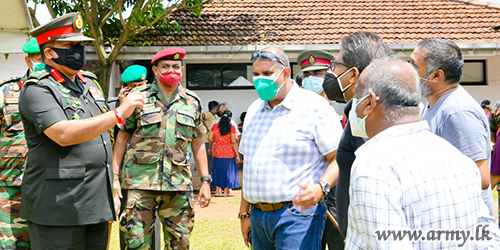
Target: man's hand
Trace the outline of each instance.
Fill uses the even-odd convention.
[[[129,117],[133,112],[135,108],[137,108],[142,109],[145,101],[145,95],[140,92],[132,92],[127,95],[123,100],[120,105],[117,109],[118,109],[123,119],[125,119]]]
[[[114,201],[115,209],[117,217],[119,217],[121,202],[120,198],[121,200],[123,197],[121,191],[121,187],[120,182],[117,175],[114,178],[114,182],[113,186],[115,190],[116,188],[116,194],[114,197]]]
[[[249,233],[251,229],[251,225],[250,218],[248,217],[244,218],[242,218],[240,222],[241,224],[241,230],[245,245],[248,247],[251,247],[249,246],[248,237]]]
[[[298,182],[299,187],[302,189],[300,192],[293,197],[293,205],[298,208],[299,211],[303,211],[308,209],[315,205],[322,199],[324,195],[320,185],[318,183],[310,184],[302,184]]]
[[[126,86],[122,86],[118,95],[119,102],[122,103],[123,103],[123,101],[128,94],[130,90],[130,87]]]
[[[198,204],[199,204],[201,208],[208,207],[211,199],[211,194],[210,185],[207,181],[203,181],[199,192],[198,200]]]

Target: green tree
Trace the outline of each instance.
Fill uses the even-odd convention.
[[[82,13],[85,25],[84,32],[95,40],[93,44],[101,66],[99,77],[99,81],[107,97],[108,92],[112,66],[121,49],[128,41],[150,29],[161,29],[169,31],[173,29],[180,30],[181,27],[172,18],[170,14],[182,9],[186,9],[192,11],[197,15],[199,15],[204,5],[213,2],[213,0],[168,0],[166,1],[158,0],[48,0],[27,0],[25,1],[35,3],[34,8],[30,8],[30,13],[35,27],[40,26],[40,24],[36,18],[36,12],[38,5],[46,5],[49,12],[53,18],[72,12],[78,12]],[[122,13],[130,7],[132,11],[129,17],[125,18]],[[148,45],[148,41],[141,44]],[[166,6],[161,2],[167,2]],[[109,46],[107,50],[105,46]]]

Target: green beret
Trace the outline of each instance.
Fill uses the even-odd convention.
[[[30,40],[30,41],[23,45],[22,50],[24,53],[31,54],[40,54],[40,49],[36,38],[34,38]]]
[[[144,66],[138,65],[132,65],[128,67],[127,67],[122,74],[121,77],[122,82],[126,84],[126,83],[135,82],[140,82],[145,80],[147,75],[147,70]]]

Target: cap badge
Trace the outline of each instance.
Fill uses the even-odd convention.
[[[73,23],[73,27],[76,32],[80,32],[83,28],[83,19],[81,14],[79,13],[77,13],[74,18]]]
[[[176,52],[173,57],[174,60],[178,60],[180,57],[180,56],[179,52]]]
[[[311,55],[308,60],[309,62],[309,64],[314,64],[315,62],[315,58]]]
[[[141,78],[143,81],[146,77],[145,74],[142,74]]]

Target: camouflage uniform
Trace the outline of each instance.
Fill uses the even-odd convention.
[[[163,226],[165,249],[189,249],[189,235],[194,225],[194,210],[190,164],[190,148],[192,139],[201,137],[206,131],[201,121],[201,102],[195,93],[185,89],[180,85],[170,101],[166,100],[159,89],[157,83],[136,88],[132,91],[142,91],[146,96],[146,101],[143,110],[137,110],[126,120],[127,124],[122,129],[132,135],[129,140],[122,170],[122,188],[129,189],[126,209],[122,214],[120,220],[121,230],[125,232],[128,249],[149,249],[149,243],[154,220],[154,211],[158,211]]]
[[[0,227],[0,249],[29,249],[29,236],[26,220],[19,218],[19,214],[21,197],[21,184],[26,162],[27,148],[22,121],[19,111],[19,100],[20,88],[26,79],[25,75],[24,77],[20,77],[10,78],[0,83],[0,153],[0,220],[2,223]]]

